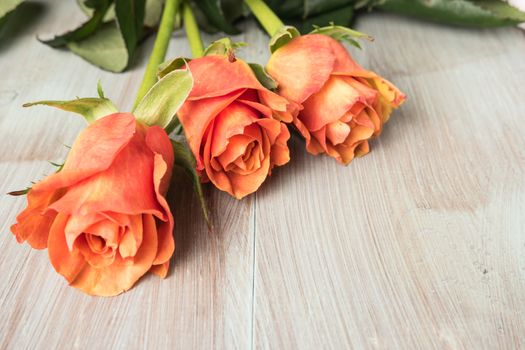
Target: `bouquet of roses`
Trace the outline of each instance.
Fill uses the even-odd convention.
[[[174,171],[183,170],[192,178],[208,223],[209,218],[200,183],[207,182],[239,199],[255,192],[275,169],[290,161],[290,152],[287,145],[292,131],[305,141],[306,151],[314,155],[325,154],[345,165],[369,152],[371,139],[379,136],[392,111],[404,102],[406,96],[390,82],[356,63],[342,43],[358,46],[357,39],[371,39],[365,34],[337,25],[315,28],[310,34],[301,35],[295,27],[285,26],[262,0],[245,0],[248,6],[271,37],[269,44],[271,56],[265,67],[243,61],[235,51],[242,45],[227,38],[214,42],[204,50],[193,9],[187,2],[181,5],[175,0],[166,0],[154,48],[132,113],[122,112],[107,98],[99,84],[98,97],[61,101],[41,101],[25,105],[47,105],[82,115],[88,124],[74,142],[64,163],[57,166],[56,172],[26,189],[11,194],[27,195],[27,206],[11,229],[17,240],[37,249],[47,248],[51,264],[71,285],[89,294],[111,296],[130,289],[147,271],[165,278],[175,247],[173,236],[174,220],[166,196]],[[171,32],[180,11],[193,54],[192,58],[176,58],[163,63]]]

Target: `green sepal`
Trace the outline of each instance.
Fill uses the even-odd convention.
[[[192,181],[194,186],[194,190],[199,200],[203,215],[209,229],[211,230],[213,226],[209,213],[208,207],[203,192],[201,183],[200,178],[196,170],[196,162],[194,157],[192,153],[183,143],[173,140],[171,140],[174,152],[175,165],[183,169],[186,174]]]
[[[100,80],[97,86],[98,98],[78,98],[74,100],[65,101],[49,100],[40,101],[24,104],[23,107],[29,107],[37,105],[44,105],[54,107],[66,111],[72,112],[83,116],[88,123],[91,123],[101,118],[114,113],[117,113],[118,111],[114,104],[109,99],[105,98],[101,85]]]
[[[342,26],[334,25],[332,22],[329,26],[321,27],[314,27],[314,30],[309,33],[312,34],[320,34],[328,36],[340,42],[347,42],[358,48],[361,48],[359,43],[354,39],[365,39],[371,41],[375,40],[373,37],[364,33],[356,31],[346,27]]]
[[[29,186],[22,190],[17,190],[9,192],[8,191],[7,195],[15,196],[18,196],[27,195],[28,193],[32,188],[32,186]],[[65,164],[66,163],[61,163],[61,164],[49,161],[49,163],[57,168],[58,169],[54,172],[56,173],[60,172],[63,168]],[[34,185],[36,183],[32,181],[31,183]]]
[[[178,57],[169,61],[167,61],[159,65],[157,72],[157,76],[160,80],[161,79],[168,74],[174,71],[174,70],[178,70],[185,66],[191,59],[189,58]]]
[[[105,98],[104,92],[102,87],[101,80],[98,80],[97,85],[97,92],[99,97],[103,99]]]
[[[247,45],[246,43],[242,42],[233,42],[230,38],[226,37],[215,41],[210,44],[204,51],[204,56],[213,55],[227,55],[225,56],[235,55],[236,50]]]
[[[18,196],[27,195],[27,194],[31,189],[31,187],[27,187],[27,188],[22,190],[18,190],[12,191],[7,193],[7,195],[14,196]]]
[[[262,65],[254,63],[249,63],[249,65],[259,82],[266,88],[270,90],[276,90],[278,86],[277,82],[268,74]]]
[[[283,26],[277,33],[273,35],[269,42],[270,52],[273,53],[278,49],[286,44],[293,39],[301,35],[299,31],[295,27],[289,26]]]
[[[49,163],[57,168],[56,172],[58,173],[59,172],[62,170],[65,164],[66,163],[57,163],[49,161]]]
[[[193,78],[190,71],[186,69],[179,69],[172,71],[159,80],[147,93],[137,106],[133,113],[138,120],[148,125],[156,125],[165,129],[170,127],[176,117],[176,114],[190,93],[193,86]]]

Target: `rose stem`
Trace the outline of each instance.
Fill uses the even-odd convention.
[[[188,2],[185,2],[183,6],[183,20],[187,37],[189,42],[193,58],[197,58],[203,56],[204,52],[204,48],[197,23],[191,7]]]
[[[284,24],[279,18],[266,4],[263,0],[244,0],[245,4],[249,7],[252,12],[269,35],[272,36],[277,33],[278,30],[282,28]]]
[[[150,89],[157,81],[157,68],[165,59],[166,53],[173,29],[176,15],[180,5],[179,0],[166,0],[162,16],[154,46],[145,71],[142,82],[139,88],[133,108],[133,111],[142,99]]]

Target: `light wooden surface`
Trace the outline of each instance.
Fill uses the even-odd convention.
[[[0,275],[0,349],[51,348],[109,349],[113,348],[256,349],[516,349],[525,347],[525,140],[523,122],[525,115],[525,37],[518,29],[459,30],[378,14],[363,16],[356,26],[377,38],[374,44],[364,44],[364,51],[354,54],[362,64],[393,80],[410,98],[393,116],[380,139],[374,141],[369,155],[344,168],[328,158],[307,156],[300,141],[292,141],[292,163],[277,171],[256,195],[239,202],[209,187],[205,190],[215,216],[216,233],[208,234],[187,180],[170,195],[176,219],[176,247],[172,271],[165,281],[149,275],[130,291],[116,298],[91,298],[68,286],[52,269],[45,251],[33,251],[26,245],[18,245],[8,230],[26,199],[1,196]],[[42,99],[65,99],[77,96],[94,96],[97,79],[101,79],[107,94],[125,111],[131,106],[152,40],[143,45],[130,71],[117,75],[101,71],[68,52],[48,48],[35,40],[35,33],[58,33],[83,20],[73,1],[49,1],[30,5],[24,13],[42,12],[36,20],[9,24],[0,42],[0,192],[19,189],[53,171],[48,161],[61,161],[84,122],[80,118],[47,108],[21,109],[23,102]],[[249,31],[235,39],[251,43],[239,56],[261,63],[267,59],[266,38],[252,21],[242,25]],[[170,55],[189,55],[189,48],[180,32],[171,40]]]

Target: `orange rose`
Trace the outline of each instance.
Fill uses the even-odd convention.
[[[368,140],[373,136],[379,135],[393,108],[400,106],[406,97],[393,85],[373,72],[362,69],[338,41],[328,36],[317,34],[311,34],[295,38],[272,54],[267,66],[268,73],[279,83],[279,95],[302,105],[303,109],[294,120],[294,124],[306,140],[307,150],[313,154],[325,153],[342,163],[347,164],[356,156],[361,156],[369,152]]]
[[[170,259],[174,251],[173,228],[173,218],[165,198],[169,183],[174,159],[171,143],[165,131],[158,126],[148,127],[137,122],[132,114],[117,113],[99,119],[79,134],[70,152],[62,170],[35,184],[28,194],[28,206],[17,218],[17,223],[10,228],[19,242],[27,241],[33,248],[42,249],[47,247],[52,266],[73,286],[93,295],[109,296],[118,294],[130,288],[141,276],[150,271],[162,277],[166,276]]]
[[[218,188],[229,193],[239,199],[257,190],[266,178],[273,167],[283,165],[290,160],[287,142],[290,136],[287,126],[279,121],[292,122],[293,105],[284,98],[268,90],[260,84],[248,64],[238,59],[230,59],[226,56],[214,55],[191,60],[188,64],[194,78],[194,86],[189,97],[177,114],[183,126],[188,143],[196,159],[197,167],[204,181],[209,179]]]

